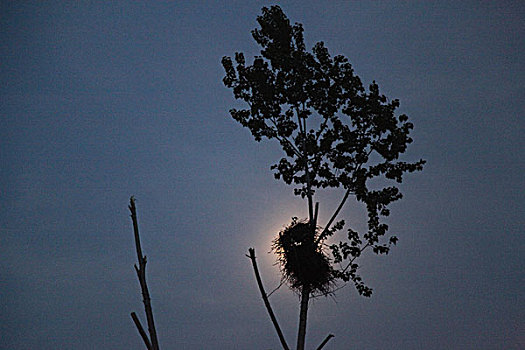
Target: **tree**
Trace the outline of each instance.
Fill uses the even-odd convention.
[[[262,9],[262,15],[257,17],[259,28],[252,30],[252,36],[261,48],[260,55],[255,57],[251,65],[247,64],[243,53],[235,53],[234,60],[223,56],[222,63],[225,70],[224,85],[233,91],[234,97],[245,102],[247,108],[230,110],[231,116],[243,126],[249,129],[255,140],[274,139],[281,144],[284,155],[277,163],[271,166],[275,177],[294,187],[294,194],[306,200],[309,218],[302,220],[296,218],[274,239],[273,250],[277,253],[284,281],[300,295],[300,312],[297,349],[304,350],[309,299],[313,296],[332,294],[338,282],[352,282],[361,295],[369,297],[372,292],[359,275],[357,259],[367,247],[377,254],[386,254],[397,241],[397,236],[387,236],[388,227],[381,219],[389,215],[388,205],[402,197],[398,188],[390,182],[401,183],[406,173],[422,170],[425,161],[405,162],[398,159],[412,141],[410,134],[413,125],[405,114],[394,116],[399,103],[398,99],[390,100],[381,94],[374,80],[367,91],[346,57],[339,55],[332,57],[323,42],[316,43],[310,52],[306,49],[302,25],[298,23],[292,25],[279,6]],[[366,206],[368,215],[368,231],[361,233],[346,227],[347,238],[333,244],[337,232],[345,228],[345,220],[336,221],[350,195]],[[344,192],[341,201],[326,224],[320,227],[316,221],[319,203],[315,202],[316,191],[326,188],[341,188]],[[379,188],[372,186],[370,180],[377,178],[388,181],[390,186]]]

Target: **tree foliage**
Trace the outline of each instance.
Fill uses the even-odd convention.
[[[404,114],[396,116],[395,112],[399,105],[398,99],[391,100],[380,93],[378,85],[373,81],[366,90],[346,57],[340,55],[332,56],[322,41],[317,43],[308,51],[303,36],[303,27],[298,22],[292,25],[278,5],[263,9],[257,20],[260,27],[252,31],[252,36],[261,48],[260,56],[256,56],[251,64],[247,63],[243,53],[236,53],[234,59],[225,56],[221,61],[225,71],[224,84],[233,91],[235,98],[246,102],[245,109],[230,109],[231,116],[243,126],[249,129],[256,141],[276,138],[284,152],[283,157],[271,166],[275,177],[294,187],[294,193],[309,200],[311,209],[316,190],[324,188],[343,188],[345,192],[342,205],[350,194],[366,206],[368,214],[368,230],[362,234],[347,228],[347,239],[331,245],[331,272],[333,280],[352,281],[361,295],[369,296],[372,290],[365,286],[357,272],[359,266],[355,261],[368,246],[377,254],[386,254],[397,239],[394,235],[386,239],[388,226],[380,219],[389,215],[388,205],[403,197],[395,183],[401,183],[406,173],[422,170],[425,161],[407,162],[398,159],[412,141],[410,135],[413,125]],[[317,236],[314,243],[319,244],[345,226],[344,220],[332,224],[332,219]],[[375,190],[369,182],[376,178],[390,180],[394,184]]]

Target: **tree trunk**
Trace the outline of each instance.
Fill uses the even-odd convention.
[[[310,294],[310,288],[305,286],[301,292],[301,300],[300,311],[299,326],[297,342],[297,350],[305,350],[305,341],[307,321],[307,317],[308,309]]]

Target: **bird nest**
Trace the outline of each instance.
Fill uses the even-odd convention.
[[[298,222],[295,218],[290,225],[284,228],[273,242],[272,250],[278,255],[278,260],[284,280],[290,285],[293,290],[300,292],[305,286],[312,292],[319,292],[322,294],[326,294],[330,292],[334,280],[329,258],[323,251],[322,246],[322,242],[317,242],[319,231],[317,227],[313,227],[308,222]]]

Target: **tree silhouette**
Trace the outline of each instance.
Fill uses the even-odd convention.
[[[234,96],[248,104],[245,109],[230,109],[231,116],[243,126],[249,129],[257,142],[265,138],[278,140],[285,155],[271,167],[275,177],[294,187],[294,194],[306,200],[309,218],[302,220],[294,219],[274,240],[273,250],[277,253],[284,281],[301,296],[297,350],[304,350],[309,299],[313,296],[333,293],[338,282],[352,282],[361,295],[369,297],[373,291],[359,277],[357,259],[367,247],[377,254],[387,254],[398,238],[394,236],[387,237],[388,226],[380,220],[389,215],[388,205],[403,196],[394,184],[379,189],[370,185],[370,180],[377,178],[400,183],[405,173],[422,170],[425,161],[408,162],[400,161],[399,157],[412,141],[409,135],[413,125],[404,114],[396,117],[394,112],[399,105],[398,99],[389,100],[379,92],[379,86],[373,81],[367,91],[346,57],[339,55],[332,57],[323,42],[317,42],[309,52],[304,42],[302,25],[298,23],[292,25],[279,6],[262,9],[262,15],[257,17],[259,28],[252,30],[252,36],[261,48],[260,55],[255,57],[252,64],[247,64],[243,53],[235,53],[234,60],[226,56],[221,61],[225,71],[224,84],[233,91]],[[328,245],[326,240],[345,228],[345,220],[335,221],[350,195],[366,206],[368,215],[368,231],[360,233],[351,228],[346,228],[347,238]],[[316,191],[326,188],[340,188],[344,191],[341,201],[326,224],[320,227],[317,222],[318,204],[315,200]],[[254,251],[250,250],[250,257],[256,268]],[[280,334],[284,349],[289,348]],[[267,300],[264,290],[260,284],[261,291]]]

